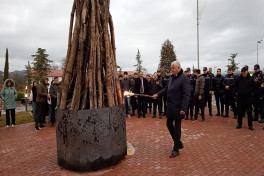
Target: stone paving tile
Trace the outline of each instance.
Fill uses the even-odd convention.
[[[48,127],[37,132],[33,129],[35,124],[31,123],[17,126],[13,128],[0,128],[0,176],[20,175],[57,175],[68,176],[83,175],[130,176],[172,175],[185,175],[189,176],[210,175],[245,175],[264,176],[264,131],[261,129],[264,125],[256,122],[253,123],[255,130],[251,132],[247,126],[247,119],[243,119],[243,128],[235,130],[236,120],[232,118],[212,117],[206,116],[206,122],[187,120],[183,120],[182,127],[182,140],[184,144],[184,149],[180,150],[180,155],[172,159],[168,157],[172,149],[172,140],[166,127],[166,119],[151,118],[149,114],[146,119],[134,117],[127,119],[127,139],[132,144],[135,149],[134,155],[128,156],[122,161],[115,166],[98,172],[73,172],[62,168],[57,165],[56,144],[55,136],[56,134],[55,128]]]

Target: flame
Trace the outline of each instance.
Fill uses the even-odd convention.
[[[134,93],[126,91],[124,92],[124,96],[129,97],[134,95]]]

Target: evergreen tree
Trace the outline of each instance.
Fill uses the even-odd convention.
[[[25,65],[26,70],[27,70],[25,78],[27,82],[27,86],[29,86],[33,81],[32,72],[32,68],[29,61],[28,60],[28,65]]]
[[[8,57],[9,59],[8,52],[8,48],[6,48],[5,64],[4,70],[4,74],[3,81],[4,81],[9,78],[9,62]]]
[[[134,70],[138,73],[143,71],[146,72],[147,71],[144,67],[143,69],[142,63],[140,51],[138,50],[136,57],[137,64],[133,66],[137,68]]]
[[[50,63],[54,61],[49,60],[48,57],[50,55],[46,54],[46,50],[41,48],[38,48],[38,49],[35,55],[32,55],[32,56],[34,59],[33,63],[32,61],[33,66],[33,70],[35,70],[35,71],[34,75],[37,80],[40,80],[42,76],[46,76],[48,71],[49,70],[51,69],[51,65]]]
[[[238,53],[234,53],[232,54],[231,54],[229,59],[228,60],[228,65],[227,66],[228,68],[231,67],[235,70],[233,71],[238,71],[239,67],[238,68],[239,63],[236,63],[235,59]]]
[[[168,69],[170,70],[171,68],[171,64],[172,62],[177,60],[176,58],[176,54],[174,48],[174,47],[169,39],[167,39],[163,44],[161,49],[160,60],[159,69],[164,73],[165,70]]]

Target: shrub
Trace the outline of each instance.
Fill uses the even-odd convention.
[[[24,92],[20,91],[18,91],[17,94],[17,101],[21,101],[21,99],[25,97]]]

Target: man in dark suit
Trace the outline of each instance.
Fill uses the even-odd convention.
[[[149,94],[149,88],[147,79],[143,77],[143,72],[140,72],[139,74],[139,78],[136,80],[135,85],[135,90],[136,94]],[[143,117],[144,118],[145,118],[146,110],[147,112],[146,101],[146,97],[141,96],[135,97],[138,98],[138,117],[139,119],[142,111]]]
[[[152,98],[157,98],[160,96],[167,95],[167,109],[166,113],[167,121],[167,127],[169,131],[174,142],[174,146],[172,152],[169,157],[171,158],[175,157],[180,154],[179,153],[179,149],[184,147],[183,146],[180,140],[181,138],[181,123],[182,119],[187,111],[188,106],[190,97],[190,85],[189,78],[184,74],[180,64],[178,61],[174,61],[171,65],[172,73],[173,74],[169,80],[168,86],[164,88],[156,94],[152,96],[154,97]]]

